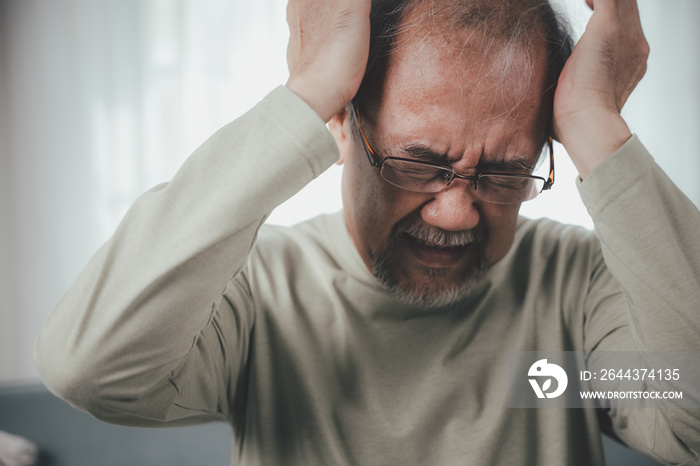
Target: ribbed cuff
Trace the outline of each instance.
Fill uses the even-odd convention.
[[[304,149],[302,153],[308,162],[314,177],[318,176],[333,164],[339,160],[339,151],[334,139],[323,121],[318,115],[306,102],[285,86],[279,86],[267,95],[257,106],[274,125],[295,145]]]
[[[655,163],[652,157],[635,134],[628,141],[609,157],[595,168],[583,182],[578,177],[576,183],[581,198],[591,217],[597,216],[611,203],[641,179],[647,171],[651,169]]]

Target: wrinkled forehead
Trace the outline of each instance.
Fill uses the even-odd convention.
[[[517,119],[522,124],[531,126],[548,119],[548,110],[551,105],[551,96],[546,85],[546,55],[543,38],[536,34],[530,43],[509,42],[496,37],[485,35],[478,29],[446,28],[438,24],[411,22],[411,17],[421,13],[412,13],[406,23],[413,26],[404,28],[397,37],[394,49],[388,60],[384,79],[373,100],[376,107],[372,113],[376,114],[382,110],[425,118],[437,117],[446,118],[445,111],[449,111],[451,118],[461,119],[463,124],[488,123],[495,119]]]
[[[450,154],[450,160],[464,159],[471,167],[482,153],[495,157],[538,153],[547,136],[551,112],[551,93],[546,90],[546,54],[542,38],[537,36],[528,44],[509,42],[483,34],[479,29],[448,29],[439,24],[411,21],[412,17],[421,13],[412,12],[397,38],[392,53],[388,58],[383,82],[375,94],[370,107],[363,111],[371,125],[374,138],[388,152],[399,146],[414,145],[431,148],[432,152]]]

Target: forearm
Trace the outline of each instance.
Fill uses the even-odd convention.
[[[561,141],[575,166],[582,181],[598,166],[625,144],[633,134],[624,120],[616,111],[601,111],[593,107],[588,114],[584,115],[579,114],[569,119],[563,117],[556,131],[563,137]]]
[[[35,353],[38,367],[48,386],[75,404],[91,404],[95,397],[116,403],[140,400],[146,417],[161,418],[170,407],[166,400],[176,392],[169,379],[199,347],[200,336],[215,318],[229,326],[220,337],[230,346],[229,363],[233,371],[243,363],[236,356],[237,338],[246,335],[252,322],[251,309],[235,309],[236,318],[218,311],[218,304],[228,282],[243,268],[259,227],[272,210],[337,160],[337,149],[331,137],[314,112],[286,88],[279,88],[251,111],[215,134],[190,157],[170,183],[156,188],[141,196],[129,211],[113,236],[97,253],[49,317],[37,341]],[[217,357],[210,347],[209,364],[223,366],[224,350]],[[218,335],[207,335],[209,341]]]
[[[623,146],[614,159],[600,165],[596,171],[579,185],[581,195],[593,219],[596,231],[602,244],[606,264],[621,285],[628,303],[634,332],[645,350],[699,350],[700,316],[696,305],[700,300],[700,213],[690,200],[678,189],[656,164],[635,136]]]
[[[620,150],[599,166],[579,184],[579,190],[592,218],[602,247],[606,265],[621,287],[627,308],[629,334],[635,348],[669,358],[668,367],[673,367],[674,351],[700,351],[700,315],[697,304],[700,300],[700,212],[678,189],[656,164],[636,137],[632,137]],[[617,434],[632,446],[665,461],[684,461],[700,452],[699,436],[700,420],[694,410],[674,409],[659,410],[615,408],[609,413]],[[681,381],[666,384],[665,389],[683,391],[686,404],[698,393],[693,374],[685,373]]]

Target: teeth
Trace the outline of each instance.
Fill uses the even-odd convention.
[[[414,237],[414,240],[421,245],[432,248],[439,249],[452,249],[457,248],[463,246],[461,245],[442,245],[432,244],[422,240]]]

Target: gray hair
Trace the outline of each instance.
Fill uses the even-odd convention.
[[[541,34],[545,41],[548,67],[547,74],[547,89],[553,91],[564,66],[573,49],[573,41],[569,32],[569,26],[561,16],[555,12],[548,0],[373,0],[370,17],[371,33],[368,63],[364,78],[353,103],[366,107],[385,78],[387,62],[393,51],[400,47],[397,38],[403,33],[427,25],[434,32],[444,37],[452,36],[456,32],[462,31],[481,42],[485,54],[492,54],[493,66],[499,68],[502,76],[517,72],[523,73],[523,82],[529,82],[532,66],[533,38],[535,34]],[[526,59],[521,70],[511,70],[522,57]]]

